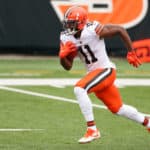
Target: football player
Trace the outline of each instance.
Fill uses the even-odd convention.
[[[76,83],[74,88],[74,92],[78,101],[81,111],[86,121],[87,125],[87,129],[85,135],[77,142],[82,143],[87,143],[92,141],[101,137],[100,132],[97,128],[94,119],[92,104],[88,94],[93,92],[97,97],[97,98],[103,102],[112,113],[122,116],[135,121],[143,125],[150,131],[150,119],[142,114],[135,108],[131,106],[124,104],[117,88],[114,83],[116,76],[116,69],[115,65],[110,60],[107,54],[104,39],[110,37],[118,35],[124,43],[128,51],[127,54],[127,59],[129,63],[135,67],[138,67],[141,63],[132,47],[132,42],[127,32],[122,26],[109,24],[104,25],[99,22],[95,21],[89,22],[88,17],[87,11],[83,8],[79,6],[74,6],[69,8],[66,12],[64,16],[64,31],[60,35],[60,48],[59,55],[61,64],[66,70],[70,70],[73,64],[74,56],[78,55],[86,67],[87,71],[86,75]]]

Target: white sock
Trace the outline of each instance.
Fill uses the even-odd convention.
[[[93,110],[91,101],[88,96],[87,92],[82,88],[78,87],[75,87],[74,90],[74,92],[78,101],[81,111],[86,121],[86,122],[94,120]]]
[[[96,126],[96,125],[93,126],[87,127],[93,130],[96,130],[97,129]]]
[[[146,125],[149,129],[150,127],[150,118],[149,121],[147,125]]]
[[[139,123],[143,123],[145,116],[141,113],[137,111],[137,109],[131,106],[123,104],[123,105],[119,110],[117,113],[117,114],[125,117],[135,121]]]

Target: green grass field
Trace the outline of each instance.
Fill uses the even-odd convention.
[[[59,101],[49,98],[31,95],[0,89],[0,150],[58,150],[56,149],[65,150],[141,150],[149,150],[150,146],[150,133],[147,132],[144,127],[129,120],[113,115],[107,109],[94,108],[95,119],[97,123],[97,127],[100,129],[102,137],[100,139],[88,144],[78,144],[78,140],[85,132],[86,124],[77,104],[63,101]],[[29,78],[36,79],[40,78],[44,79],[51,78],[79,78],[83,76],[85,72],[82,66],[77,59],[71,72],[64,71],[62,67],[59,65],[59,61],[57,57],[33,58],[27,58],[21,57],[13,58],[6,59],[0,58],[0,79],[13,78]],[[128,87],[122,88],[120,90],[125,103],[134,106],[144,113],[150,113],[150,86],[132,86]],[[61,97],[75,100],[75,97],[73,93],[73,86],[68,86],[64,88],[61,88],[49,86],[18,86],[12,85],[7,87],[33,92]],[[125,59],[115,59],[111,59],[115,62],[118,68],[118,78],[150,78],[150,64],[145,64],[137,69],[129,66]],[[91,94],[92,102],[99,105],[103,105],[100,101],[96,99],[94,95]],[[13,129],[38,129],[37,130],[25,131],[14,131]],[[12,129],[11,132],[2,129]]]

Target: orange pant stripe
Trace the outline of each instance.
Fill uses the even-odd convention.
[[[110,70],[112,69],[107,69],[103,70],[103,71],[99,73],[94,77],[93,78],[91,81],[86,84],[84,88],[88,91],[93,87],[94,87],[99,84],[100,84],[100,82],[104,80],[105,78],[106,80],[106,77],[110,75],[112,71]]]
[[[89,73],[76,84],[75,86],[78,86],[83,88],[87,91],[89,92],[93,92],[93,91],[92,89],[100,85],[101,85],[102,82],[108,77],[112,74],[112,70],[114,69],[111,68],[108,68],[104,69],[97,69]],[[99,91],[99,88],[98,89]]]
[[[83,88],[89,93],[94,92],[97,97],[98,98],[106,105],[111,112],[116,113],[122,105],[122,100],[119,91],[115,85],[114,86],[114,82],[116,78],[116,73],[115,69],[111,68],[107,68],[105,69],[97,69],[87,74],[85,77],[78,81],[76,85],[74,86],[78,86],[82,88]]]

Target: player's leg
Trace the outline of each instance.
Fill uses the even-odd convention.
[[[119,112],[118,110],[117,114],[123,116],[139,123],[145,126],[148,130],[149,132],[150,130],[150,118],[146,116],[142,113],[138,111],[135,107],[128,105],[124,105],[126,104],[122,105],[122,107],[120,107]]]
[[[78,101],[81,111],[87,123],[87,126],[92,128],[95,129],[96,129],[95,123],[94,120],[93,110],[91,101],[88,95],[86,90],[83,88],[77,86],[74,88],[74,92]]]
[[[102,91],[98,92],[96,92],[96,96],[103,101],[106,106],[107,106],[110,111],[118,115],[123,116],[127,118],[137,122],[144,125],[145,126],[147,126],[147,128],[150,128],[150,122],[149,118],[146,117],[135,108],[132,106],[126,105],[122,103],[122,100],[119,92],[115,85],[113,85],[109,87]]]
[[[86,90],[80,87],[77,87],[77,85],[74,89],[75,94],[77,99],[82,113],[86,121],[87,125],[87,130],[84,136],[80,139],[79,140],[78,142],[81,143],[87,143],[93,141],[95,139],[101,138],[100,137],[100,133],[96,126],[94,119],[94,117],[92,105],[91,101],[88,95]]]
[[[98,88],[100,89],[105,88],[105,86],[101,86],[101,82],[105,80],[112,72],[112,69],[106,69],[102,70],[98,69],[88,74],[75,85],[74,92],[79,103],[80,108],[87,123],[87,132],[84,137],[79,140],[80,143],[86,143],[92,141],[92,140],[100,137],[100,134],[96,127],[94,119],[92,104],[90,98],[88,96],[88,92],[92,92],[96,89]],[[91,135],[93,136],[88,136]]]
[[[117,113],[123,104],[122,99],[118,90],[113,83],[112,85],[111,85],[103,90],[99,91],[96,91],[95,94],[107,107],[112,113]]]

